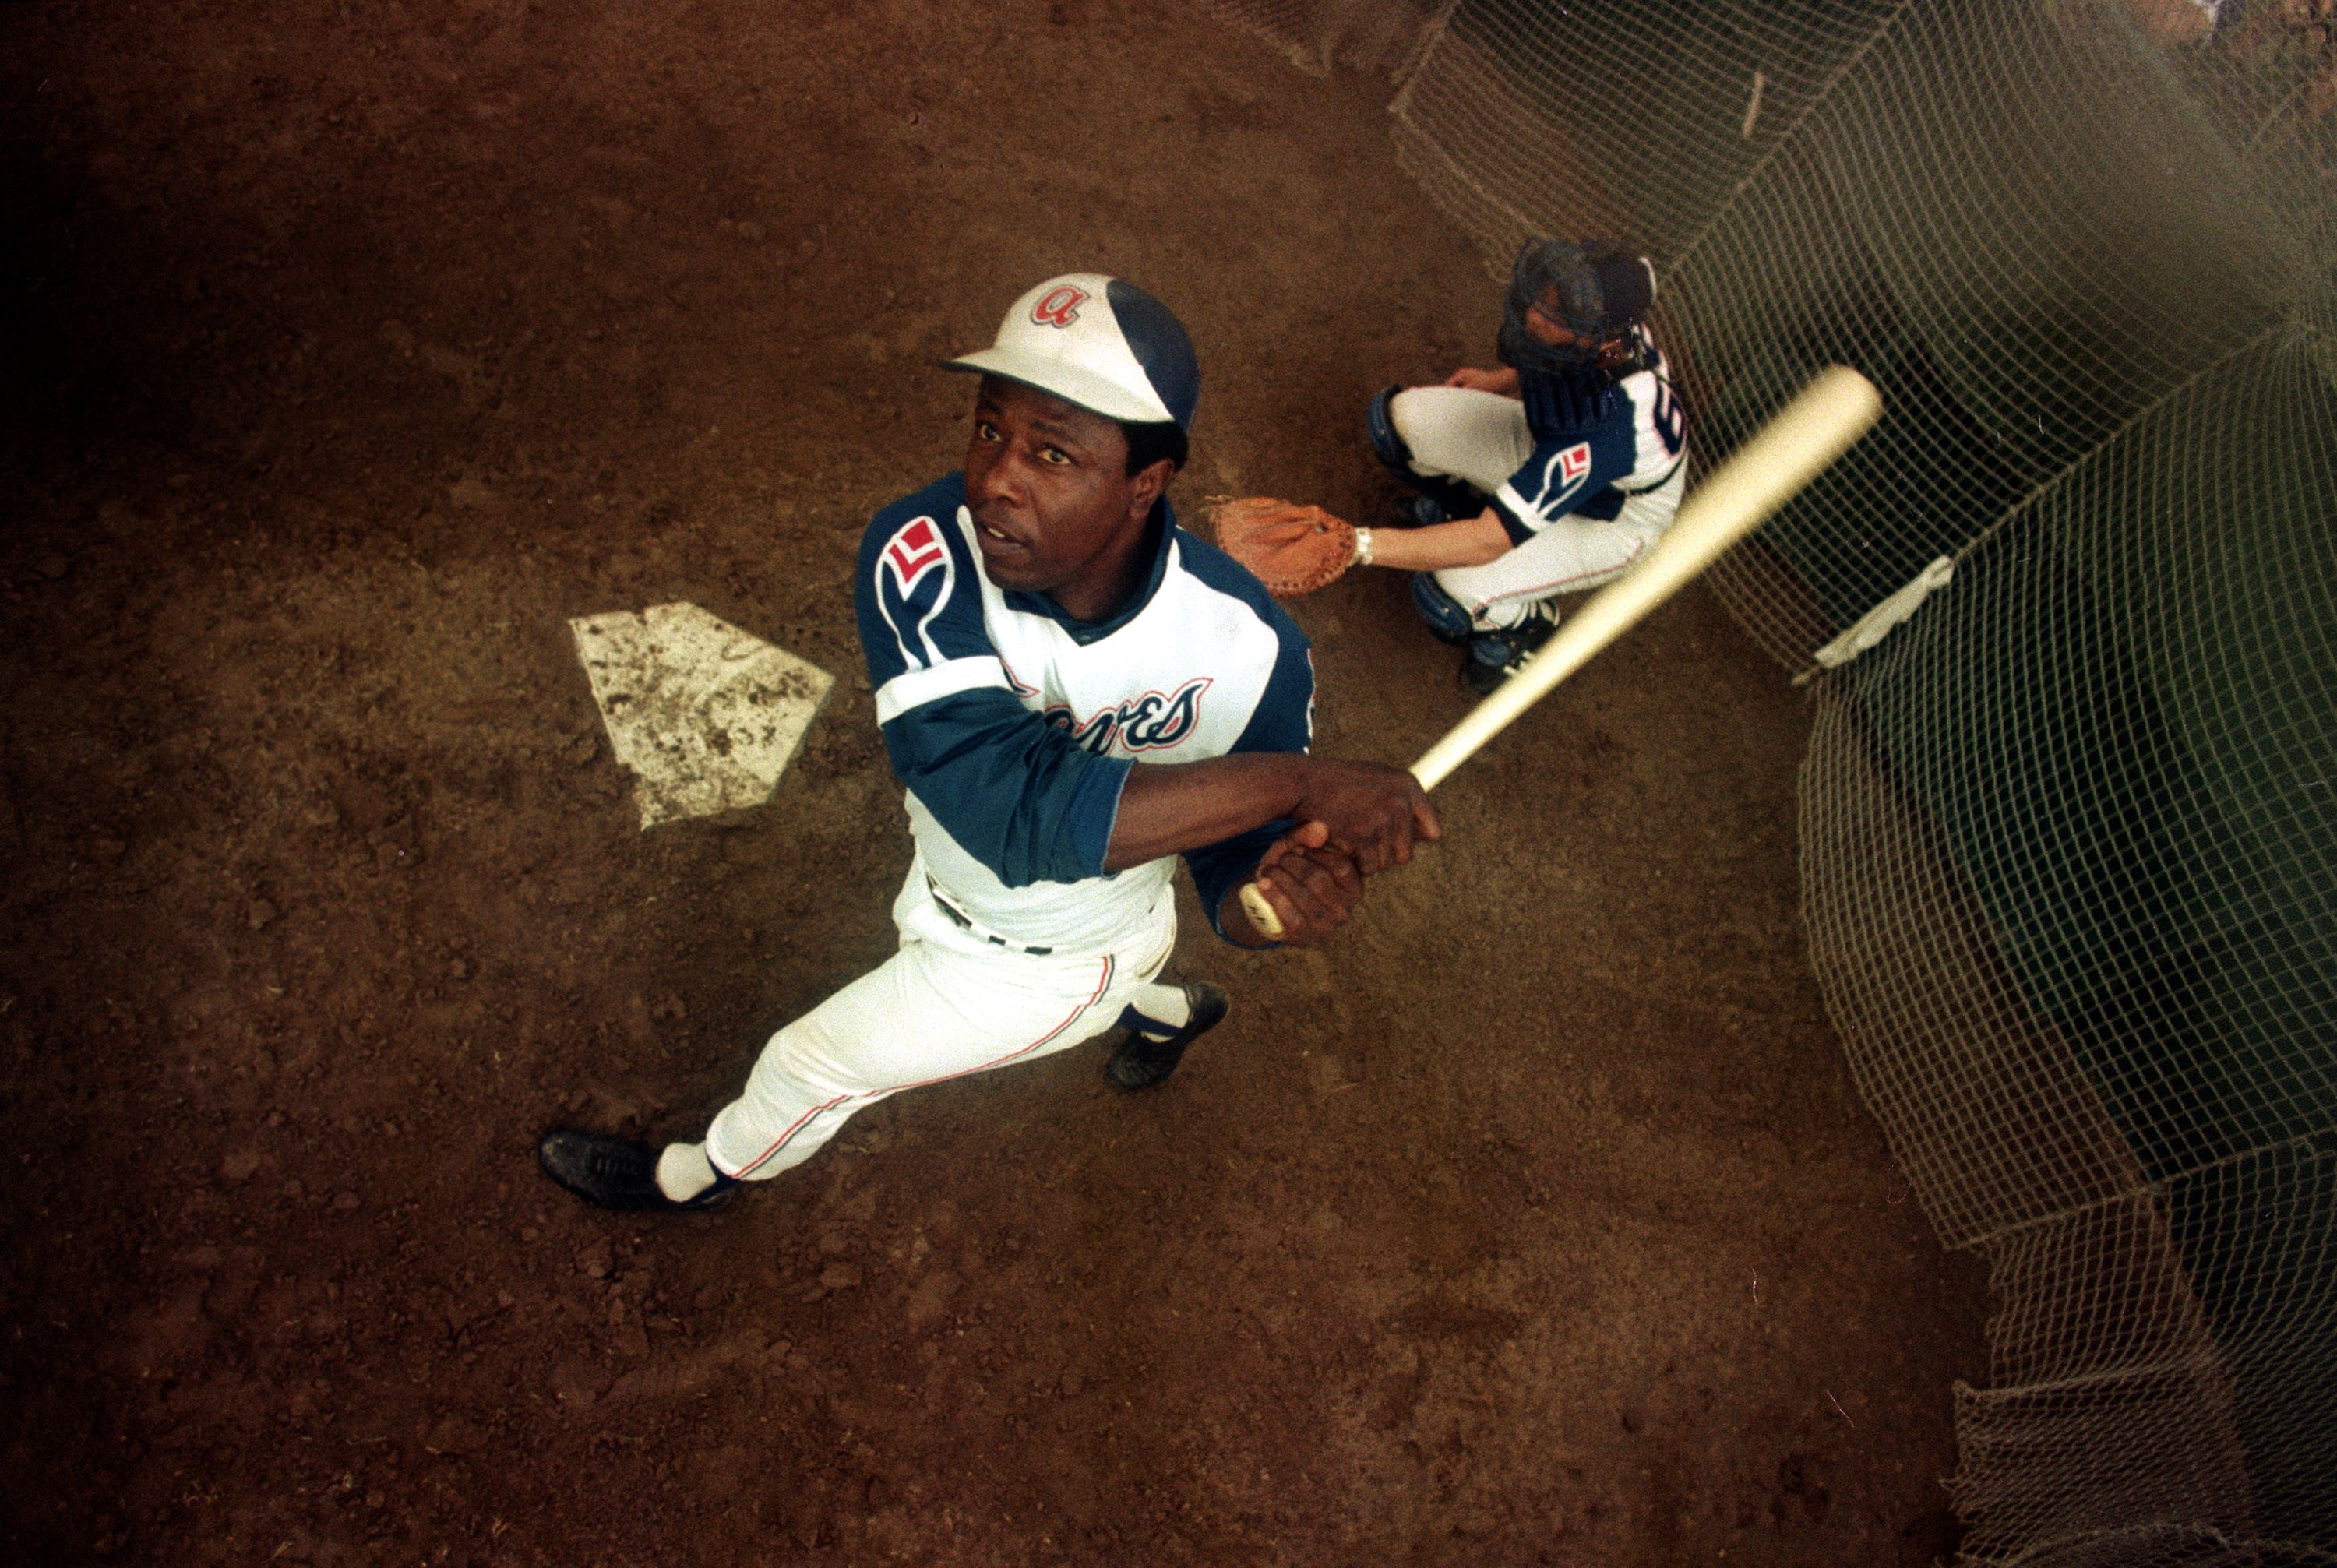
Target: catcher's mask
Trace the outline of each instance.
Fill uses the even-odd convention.
[[[1515,260],[1496,347],[1501,362],[1523,371],[1567,372],[1598,365],[1608,345],[1643,318],[1656,294],[1655,272],[1649,260],[1609,241],[1527,240]],[[1557,346],[1541,343],[1528,328],[1526,315],[1538,306],[1545,316],[1565,327],[1575,341]]]

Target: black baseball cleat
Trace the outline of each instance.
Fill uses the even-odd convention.
[[[1173,1073],[1188,1047],[1225,1018],[1230,1005],[1225,990],[1211,982],[1188,983],[1182,987],[1190,1012],[1186,1024],[1168,1039],[1156,1040],[1131,1030],[1105,1063],[1105,1075],[1116,1088],[1130,1093],[1156,1085]]]
[[[1467,686],[1480,697],[1492,693],[1551,637],[1558,625],[1558,615],[1547,603],[1534,603],[1526,618],[1513,626],[1471,636],[1462,671]]]
[[[660,1152],[648,1144],[627,1139],[563,1128],[546,1134],[538,1144],[539,1162],[545,1174],[560,1186],[586,1201],[604,1209],[620,1211],[699,1212],[727,1203],[738,1183],[725,1181],[686,1202],[667,1198],[655,1179]]]

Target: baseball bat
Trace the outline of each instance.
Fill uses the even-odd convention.
[[[1535,702],[1697,575],[1791,499],[1871,427],[1881,414],[1881,397],[1866,377],[1838,365],[1827,368],[1687,497],[1673,523],[1641,563],[1590,597],[1518,671],[1467,715],[1411,767],[1424,790],[1433,789]],[[1243,906],[1255,928],[1270,938],[1282,935],[1281,924],[1258,883],[1251,882],[1240,891]]]

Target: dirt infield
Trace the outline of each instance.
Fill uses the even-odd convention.
[[[1178,964],[1232,990],[1234,1017],[1157,1093],[1114,1095],[1095,1047],[885,1102],[811,1164],[716,1216],[651,1224],[587,1212],[536,1176],[532,1142],[555,1120],[694,1134],[770,1029],[891,950],[888,906],[909,849],[850,623],[851,552],[871,510],[956,464],[968,389],[931,360],[986,339],[1004,302],[1047,272],[1087,265],[1138,278],[1185,314],[1205,364],[1195,461],[1175,495],[1267,489],[1371,518],[1386,504],[1359,419],[1373,389],[1485,357],[1497,302],[1468,245],[1393,166],[1378,79],[1309,80],[1188,4],[598,6],[563,0],[144,8],[0,4],[7,190],[8,528],[0,543],[0,918],[6,1544],[17,1563],[537,1564],[1921,1563],[1951,1548],[1949,1383],[1980,1372],[1981,1280],[1933,1243],[1851,1085],[1801,955],[1792,799],[1806,720],[1796,698],[1700,590],[1670,605],[1443,789],[1448,843],[1375,887],[1357,926],[1321,954],[1240,955],[1188,916]],[[640,831],[569,640],[568,617],[687,599],[840,673],[836,697],[773,801],[738,817]],[[1451,658],[1413,623],[1396,574],[1364,573],[1298,607],[1317,648],[1323,750],[1407,761],[1466,709]]]

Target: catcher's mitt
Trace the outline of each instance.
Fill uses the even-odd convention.
[[[1304,505],[1269,497],[1211,497],[1208,514],[1216,544],[1257,576],[1276,598],[1290,598],[1317,591],[1339,577],[1356,558],[1356,534],[1353,525],[1313,505]]]

